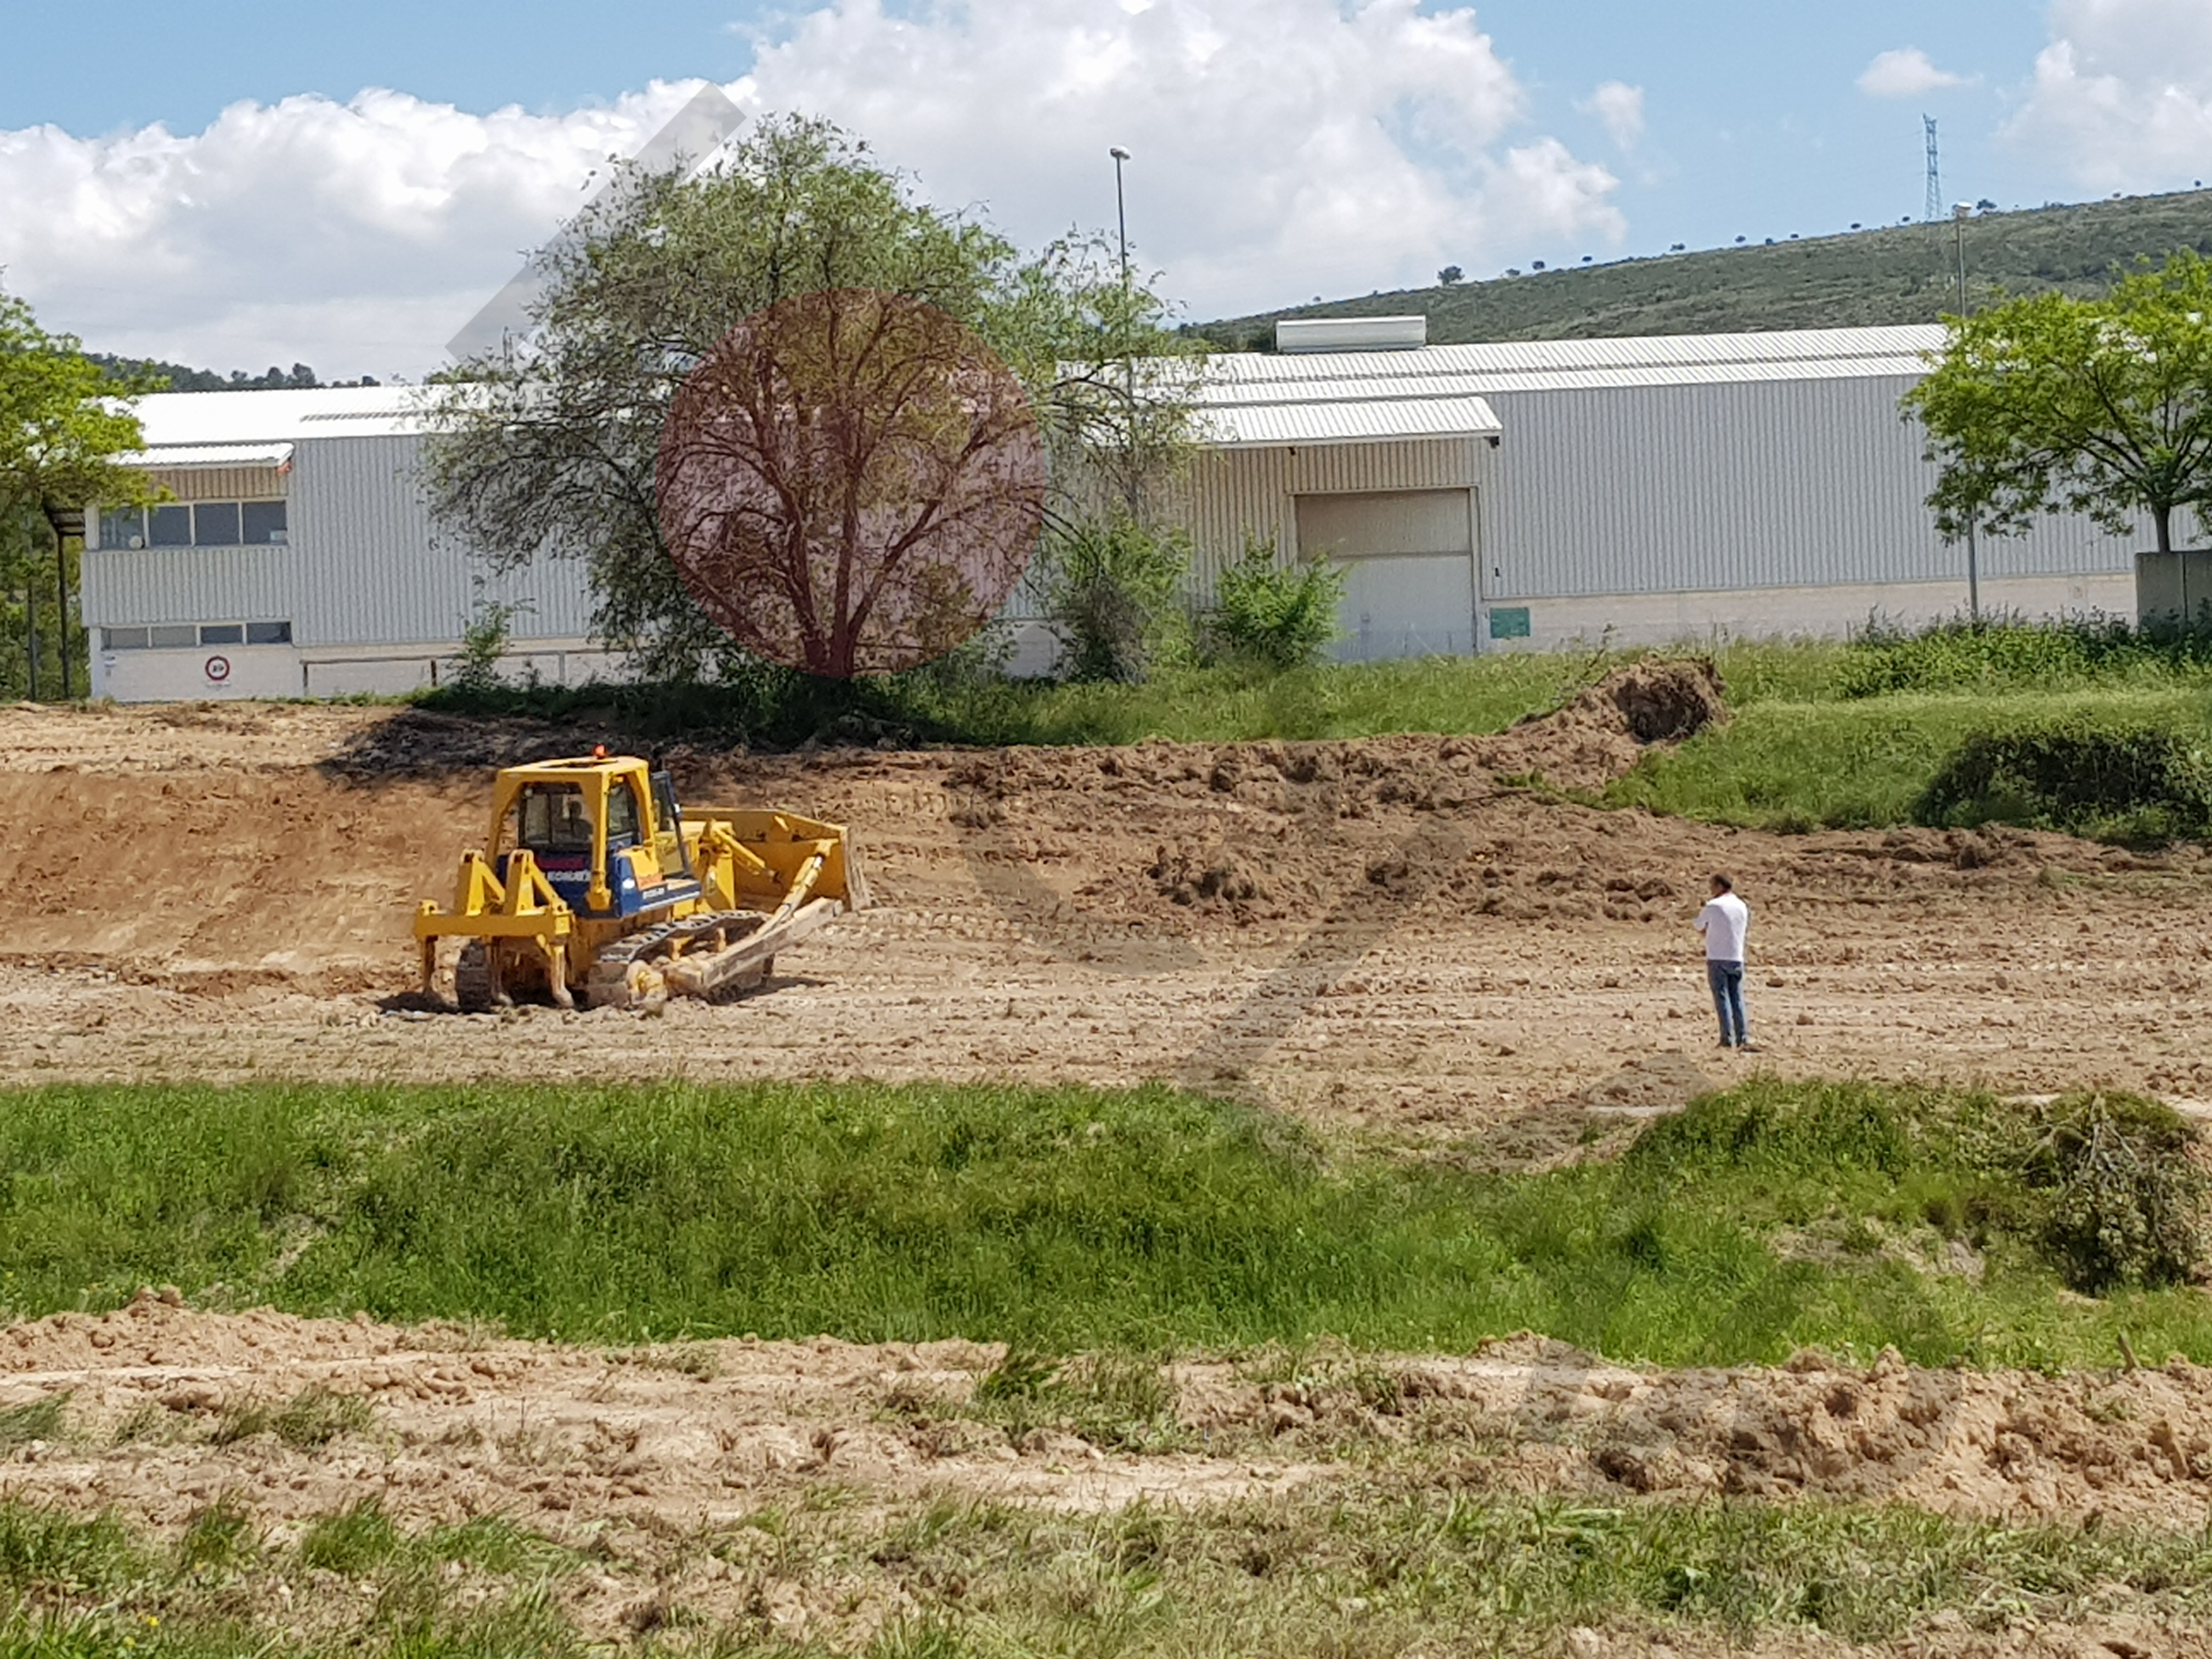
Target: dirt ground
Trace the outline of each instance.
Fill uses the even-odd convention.
[[[2106,1520],[2194,1532],[2212,1521],[2212,1371],[2177,1358],[2139,1371],[2066,1376],[1915,1369],[1890,1355],[1862,1370],[1808,1353],[1784,1368],[1650,1372],[1611,1364],[1542,1338],[1506,1338],[1469,1356],[1402,1359],[1308,1355],[1287,1379],[1279,1358],[1176,1364],[1166,1373],[1182,1448],[1153,1455],[1114,1450],[1049,1427],[1012,1431],[975,1408],[974,1385],[1005,1357],[1001,1347],[961,1341],[872,1346],[729,1340],[624,1351],[507,1340],[464,1329],[194,1310],[149,1290],[109,1315],[62,1315],[0,1330],[0,1411],[63,1395],[69,1433],[14,1454],[4,1468],[9,1493],[115,1507],[159,1528],[180,1524],[219,1492],[247,1493],[266,1522],[331,1514],[374,1491],[411,1525],[500,1512],[558,1520],[617,1515],[696,1526],[742,1516],[775,1493],[826,1479],[884,1497],[939,1492],[1072,1510],[1112,1508],[1146,1496],[1199,1502],[1273,1492],[1364,1466],[1431,1462],[1485,1489],[1690,1499],[1722,1495],[1905,1502],[1943,1515],[2012,1522]],[[322,1446],[291,1443],[280,1431],[216,1432],[246,1407],[278,1408],[304,1392],[365,1401],[372,1409]]]
[[[727,1006],[675,1002],[663,1015],[431,1012],[415,998],[409,915],[481,837],[489,767],[587,747],[613,733],[305,705],[0,713],[0,884],[14,901],[0,966],[0,1082],[172,1079],[410,1079],[812,1077],[1126,1084],[1157,1078],[1249,1095],[1335,1132],[1400,1144],[1476,1141],[1510,1161],[1571,1146],[1590,1118],[1651,1115],[1750,1071],[1979,1084],[2025,1095],[2118,1085],[2207,1110],[2212,1063],[2202,1042],[2212,948],[2212,861],[2193,851],[2150,857],[2025,832],[1763,835],[1591,808],[1516,781],[1532,773],[1590,789],[1635,759],[1638,712],[1591,705],[1501,737],[991,753],[836,751],[772,757],[680,747],[664,756],[692,804],[783,804],[853,826],[877,902],[786,957],[763,991]],[[1015,1433],[970,1401],[994,1348],[728,1342],[629,1353],[507,1341],[464,1331],[197,1312],[148,1295],[122,1311],[0,1328],[0,1410],[65,1395],[64,1433],[5,1453],[0,1491],[173,1530],[221,1497],[281,1531],[374,1494],[409,1524],[505,1513],[558,1536],[614,1525],[649,1543],[833,1487],[888,1506],[949,1494],[1070,1510],[1263,1498],[1377,1475],[1624,1502],[1723,1497],[1904,1503],[1961,1516],[2202,1529],[2212,1517],[2212,1373],[2183,1365],[2070,1377],[1831,1366],[1664,1374],[1622,1370],[1529,1338],[1461,1358],[1325,1362],[1285,1381],[1261,1366],[1187,1363],[1173,1372],[1175,1449],[1139,1455],[1043,1428]],[[1716,1051],[1692,918],[1712,870],[1729,871],[1754,908],[1752,1056]],[[585,1625],[617,1632],[640,1597],[672,1593],[709,1613],[733,1595],[710,1556],[639,1546],[640,1578],[601,1572],[571,1587]],[[2206,1636],[2112,1628],[1929,1632],[1894,1652],[2212,1652]],[[365,1402],[327,1442],[298,1444],[249,1418],[302,1398]],[[823,1633],[793,1589],[789,1632]],[[1842,1651],[1778,1636],[1759,1652]],[[1568,1652],[1632,1650],[1578,1632]]]
[[[448,891],[455,855],[479,840],[490,765],[587,746],[596,734],[348,708],[217,706],[88,714],[0,709],[0,761],[11,802],[0,834],[0,883],[17,898],[0,966],[0,1079],[811,1076],[1125,1083],[1158,1077],[1248,1093],[1331,1127],[1419,1141],[1601,1112],[1659,1110],[1747,1070],[1979,1083],[2023,1094],[2122,1085],[2194,1106],[2212,1097],[2212,1063],[2200,1041],[2212,953],[2212,862],[2192,852],[2149,857],[2025,832],[1759,834],[1580,806],[1498,781],[1526,769],[1534,739],[1389,738],[1359,743],[753,757],[678,748],[668,756],[689,801],[787,805],[854,826],[878,903],[786,957],[767,990],[727,1007],[678,1002],[661,1018],[523,1009],[508,1017],[429,1015],[411,1006],[413,905]],[[1753,907],[1753,1057],[1717,1050],[1691,919],[1711,870],[1727,869]],[[1548,756],[1547,775],[1618,769],[1620,736],[1600,731]]]
[[[1863,1370],[1806,1356],[1783,1370],[1660,1373],[1612,1366],[1538,1338],[1509,1339],[1468,1357],[1397,1361],[1313,1357],[1287,1381],[1275,1362],[1180,1364],[1168,1374],[1174,1449],[1147,1455],[1105,1449],[1073,1433],[995,1422],[973,1395],[1001,1351],[962,1341],[874,1346],[734,1341],[615,1351],[497,1340],[459,1329],[197,1312],[149,1291],[114,1314],[60,1316],[0,1332],[0,1411],[63,1397],[62,1431],[12,1450],[0,1470],[9,1496],[117,1516],[169,1536],[217,1500],[242,1510],[276,1538],[371,1498],[409,1528],[501,1514],[554,1538],[581,1542],[617,1528],[642,1540],[684,1539],[834,1487],[866,1510],[943,1498],[1077,1510],[1325,1494],[1334,1484],[1394,1476],[1460,1490],[1557,1494],[1607,1504],[1729,1496],[1905,1503],[1965,1519],[2203,1528],[2212,1504],[2212,1372],[2185,1364],[2100,1376],[1914,1370],[1889,1356]],[[570,1588],[586,1623],[617,1626],[622,1609],[656,1593],[709,1613],[738,1590],[714,1556],[646,1545]],[[266,1416],[301,1400],[351,1402],[335,1431],[289,1434]],[[802,1600],[789,1608],[795,1634],[809,1616]]]

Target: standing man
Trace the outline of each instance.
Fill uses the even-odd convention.
[[[1742,991],[1746,938],[1749,920],[1749,907],[1735,894],[1729,877],[1717,873],[1711,878],[1711,897],[1696,919],[1697,930],[1705,937],[1708,981],[1720,1024],[1720,1048],[1751,1051]]]

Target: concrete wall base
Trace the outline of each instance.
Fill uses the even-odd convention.
[[[1485,650],[1540,651],[1613,645],[1640,647],[1723,639],[1802,636],[1841,638],[1865,627],[1871,617],[1909,629],[1966,614],[1968,596],[1963,582],[1762,588],[1729,591],[1546,599],[1493,598],[1487,603],[1492,620]],[[2036,618],[2099,613],[2126,617],[2136,613],[2136,580],[2120,574],[1984,580],[1980,586],[1984,616],[2017,614]],[[1500,638],[1500,623],[1528,629],[1524,637]]]
[[[99,652],[93,658],[91,696],[131,702],[404,695],[452,679],[459,641],[446,649],[421,646],[338,648],[288,646]],[[629,668],[625,658],[582,641],[518,641],[502,658],[501,672],[508,681],[572,685],[625,678]]]
[[[2154,550],[2139,551],[2136,556],[2136,617],[2142,624],[2197,621],[2212,604],[2212,550],[2179,550],[2162,554]]]

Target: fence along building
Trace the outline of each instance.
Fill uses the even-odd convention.
[[[435,533],[417,480],[420,391],[404,386],[149,395],[137,405],[148,446],[134,460],[171,499],[149,509],[89,513],[82,577],[83,618],[91,635],[92,695],[128,701],[404,692],[447,673],[470,621],[487,605],[511,605],[510,666],[567,683],[606,672],[607,655],[588,638],[590,599],[579,568],[563,562],[501,577]]]
[[[1898,404],[1943,336],[1932,326],[1429,347],[1419,318],[1282,325],[1279,353],[1216,356],[1200,397],[1203,453],[1180,489],[1199,598],[1255,542],[1283,561],[1330,558],[1346,570],[1340,659],[1794,633],[1839,634],[1875,614],[1907,623],[1957,613],[1967,603],[1966,550],[1941,541],[1924,502],[1935,479]],[[125,700],[406,691],[447,672],[469,621],[487,604],[514,606],[509,666],[566,683],[620,669],[588,636],[590,599],[581,567],[564,561],[500,577],[434,530],[418,482],[420,392],[407,387],[155,395],[139,405],[149,446],[138,461],[175,499],[145,514],[93,514],[83,566],[83,617],[93,630],[93,694]],[[1981,600],[1985,611],[2134,613],[2135,554],[2082,518],[2051,517],[2023,538],[1980,541]],[[1053,658],[1028,595],[1010,606],[1031,671]]]

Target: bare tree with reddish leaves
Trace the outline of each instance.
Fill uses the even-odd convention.
[[[674,398],[657,462],[656,492],[661,533],[686,586],[713,619],[747,651],[818,676],[842,678],[915,667],[957,647],[996,614],[1033,554],[1044,518],[1048,480],[1045,445],[1022,383],[986,345],[946,314],[921,301],[869,289],[831,289],[784,299],[731,330]]]

